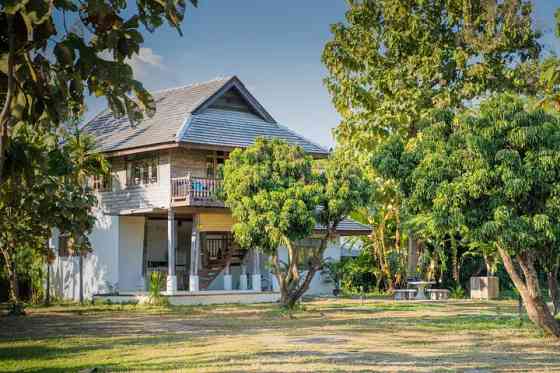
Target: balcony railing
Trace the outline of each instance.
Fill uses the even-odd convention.
[[[223,202],[217,198],[217,192],[223,183],[221,179],[205,178],[190,176],[175,178],[171,178],[171,185],[172,201],[178,203],[185,203],[186,205],[199,206],[223,206]]]

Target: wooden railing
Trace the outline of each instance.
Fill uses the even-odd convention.
[[[222,184],[222,179],[205,178],[190,176],[185,177],[173,178],[171,180],[171,192],[173,201],[186,201],[187,204],[203,204],[206,202],[215,202],[219,201],[216,194]]]

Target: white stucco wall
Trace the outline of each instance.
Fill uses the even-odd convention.
[[[119,257],[118,253],[119,235],[119,217],[105,215],[98,209],[96,213],[97,220],[94,228],[89,236],[93,249],[83,260],[84,271],[83,275],[84,297],[88,300],[94,294],[107,292],[118,287],[119,278],[118,271]],[[67,299],[79,300],[79,266],[77,257],[57,257],[51,267],[52,285],[55,296]],[[58,233],[55,229],[52,242],[56,253],[58,253]]]
[[[119,233],[119,246],[118,250],[119,258],[118,262],[119,284],[119,291],[127,291],[144,290],[141,286],[142,266],[142,256],[144,236],[144,229],[145,217],[120,216]]]
[[[326,280],[328,280],[327,276],[319,271],[314,276],[308,290],[305,294],[308,295],[332,295],[332,291],[334,288],[334,284]],[[341,255],[340,238],[329,243],[324,253],[323,258],[335,261],[340,261]],[[280,247],[278,250],[278,255],[280,260],[287,262],[288,256],[287,249],[284,247]]]

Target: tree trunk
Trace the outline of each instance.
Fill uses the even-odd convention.
[[[418,247],[416,239],[412,230],[409,230],[408,235],[408,257],[407,274],[408,278],[417,276],[418,252]]]
[[[453,280],[455,281],[456,285],[460,285],[459,265],[458,262],[458,252],[457,243],[454,236],[452,235],[450,236],[451,246],[451,250],[452,268],[452,272]]]
[[[21,315],[25,314],[23,310],[23,305],[19,301],[19,291],[17,273],[13,259],[9,253],[8,249],[2,249],[2,254],[4,258],[10,286],[9,292],[10,304],[10,315]]]
[[[46,282],[46,287],[45,300],[45,304],[46,306],[50,305],[51,301],[50,296],[51,289],[50,291],[50,264],[47,258],[47,263]]]
[[[523,300],[528,316],[533,322],[547,333],[555,337],[560,339],[560,325],[557,320],[553,317],[540,292],[536,270],[535,271],[533,258],[529,255],[525,254],[516,256],[516,260],[521,267],[525,278],[524,280],[515,267],[512,258],[506,250],[499,247],[498,250],[502,258],[505,268],[520,294]]]
[[[555,266],[552,271],[547,274],[548,278],[548,284],[549,294],[553,304],[553,315],[556,316],[560,311],[560,290],[558,282],[558,278],[559,266]]]
[[[81,252],[79,255],[79,300],[80,304],[83,304],[84,302],[83,283],[83,256]]]
[[[7,19],[8,49],[8,77],[6,97],[2,110],[0,113],[0,186],[3,181],[4,167],[8,138],[8,124],[10,116],[10,110],[12,101],[15,94],[14,68],[15,60],[15,34],[13,24],[13,16],[8,14]]]

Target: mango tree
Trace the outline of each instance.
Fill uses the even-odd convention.
[[[325,46],[322,58],[329,72],[326,83],[334,105],[343,119],[335,131],[338,146],[354,149],[359,154],[368,156],[392,135],[397,134],[405,139],[414,139],[417,135],[420,123],[433,115],[434,110],[445,108],[460,110],[470,101],[493,92],[508,90],[534,92],[537,79],[538,59],[541,50],[532,17],[532,2],[523,0],[487,1],[445,0],[377,0],[359,1],[350,1],[344,20],[331,26],[332,38]],[[420,243],[412,229],[409,233],[409,272],[416,269],[417,247]],[[458,232],[450,232],[446,237],[453,245]],[[457,263],[456,247],[451,246],[453,261]],[[458,280],[457,264],[453,276]],[[409,220],[403,213],[403,221]],[[404,195],[403,202],[410,196]]]
[[[312,279],[323,266],[323,255],[329,241],[335,238],[338,224],[355,209],[367,203],[370,195],[370,188],[359,167],[343,156],[332,155],[319,171],[313,169],[313,160],[302,148],[277,140],[258,139],[255,144],[244,150],[239,149],[232,152],[223,169],[224,180],[223,197],[236,222],[233,227],[235,238],[242,247],[260,249],[271,257],[271,265],[281,290],[281,304],[291,309],[308,289]],[[304,247],[298,242],[311,236],[317,237],[320,243],[314,247]],[[281,259],[278,252],[281,247],[287,248],[287,262]],[[307,265],[306,271],[300,270],[303,264]]]
[[[418,212],[431,215],[431,221],[443,227],[453,227],[471,241],[480,245],[491,245],[501,258],[506,270],[522,298],[530,319],[549,334],[560,337],[560,325],[553,317],[543,298],[538,278],[538,264],[557,258],[560,239],[560,120],[540,110],[526,109],[522,100],[512,95],[501,95],[482,103],[479,110],[463,116],[454,116],[450,111],[443,112],[433,121],[424,123],[417,140],[407,142],[395,136],[379,151],[375,159],[378,168],[387,170],[387,175],[397,178],[409,188]],[[402,165],[398,172],[390,172],[389,164]]]

